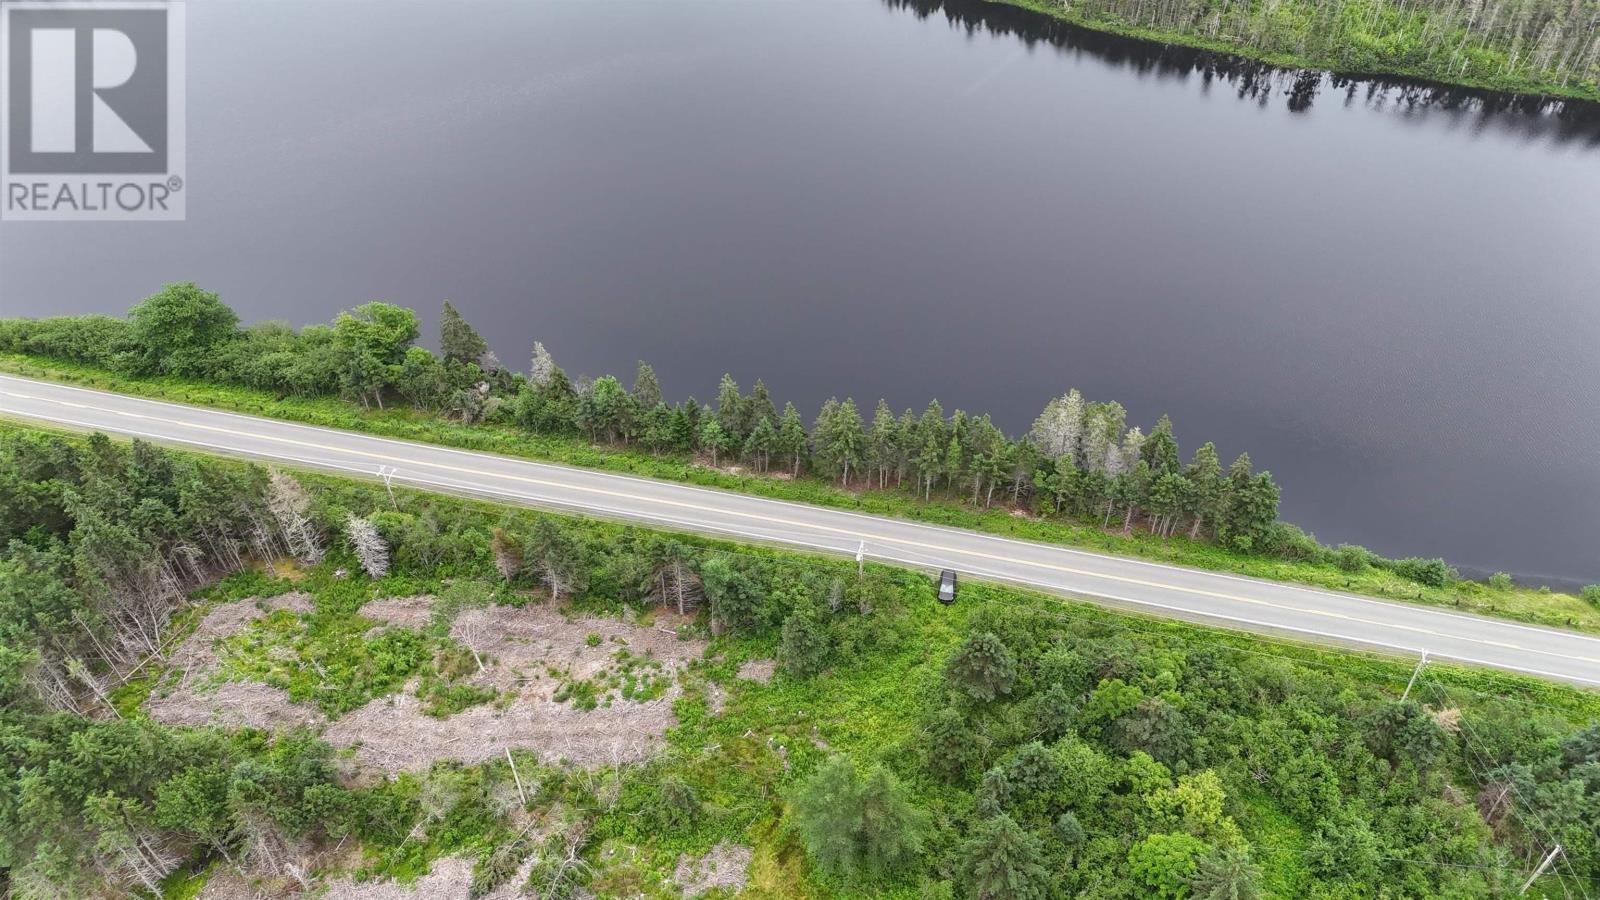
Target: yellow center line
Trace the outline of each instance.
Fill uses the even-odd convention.
[[[1447,633],[1421,627],[1364,618],[1353,615],[1126,576],[1103,573],[976,550],[956,549],[928,542],[705,505],[583,485],[570,484],[523,475],[485,471],[469,467],[416,459],[401,459],[408,464],[474,476],[512,480],[542,487],[571,490],[638,502],[652,503],[705,513],[737,517],[804,530],[821,531],[863,540],[883,541],[948,554],[956,554],[1085,577],[1265,607],[1425,635],[1452,639],[1580,662],[1600,664],[1600,658],[1566,654],[1512,643]],[[351,455],[392,463],[397,459],[390,454],[334,446],[291,438],[62,401],[0,390],[0,394],[87,409],[113,416],[122,416],[238,437],[269,441],[330,453]],[[292,423],[271,423],[293,428],[313,428]]]

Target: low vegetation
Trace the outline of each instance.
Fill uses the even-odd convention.
[[[1456,608],[1553,626],[1600,632],[1600,601],[1495,580],[1465,581],[1444,560],[1389,560],[1358,546],[1326,547],[1277,517],[1278,486],[1243,454],[1224,467],[1212,444],[1202,444],[1184,462],[1172,423],[1164,417],[1149,431],[1129,426],[1120,404],[1090,402],[1072,390],[1049,402],[1027,435],[1011,440],[986,417],[945,411],[935,400],[919,415],[878,403],[868,422],[852,400],[828,401],[808,431],[793,404],[777,405],[759,381],[748,394],[725,375],[713,404],[666,402],[651,366],[641,363],[630,390],[613,377],[573,382],[538,343],[527,374],[511,372],[489,353],[482,338],[446,304],[438,356],[414,345],[419,326],[412,310],[370,303],[325,325],[295,331],[275,322],[239,329],[236,315],[215,296],[190,285],[174,285],[135,306],[127,319],[97,316],[0,321],[1,369],[336,427],[679,480],[1263,577]]]
[[[0,485],[0,694],[0,878],[17,898],[137,891],[193,897],[239,885],[275,896],[383,896],[396,883],[438,896],[729,896],[741,887],[784,897],[1496,897],[1512,893],[1557,842],[1565,849],[1539,884],[1546,894],[1580,892],[1600,877],[1600,704],[1595,695],[1500,673],[1431,665],[1406,693],[1410,664],[1133,617],[1015,590],[972,583],[946,608],[919,574],[523,511],[361,484],[107,441],[0,429],[0,471],[28,474]],[[145,712],[198,659],[229,684],[275,682],[291,704],[332,720],[325,731],[279,723],[260,728],[164,726]],[[567,757],[556,748],[493,742],[562,716],[562,730],[620,731],[608,717],[625,708],[666,710],[662,730],[635,755]],[[398,719],[418,723],[471,722],[470,742],[418,730],[406,744],[433,754],[427,765],[393,765],[369,748]],[[593,708],[550,702],[510,729],[505,694],[588,683]],[[496,698],[423,711],[443,686],[493,688]]]

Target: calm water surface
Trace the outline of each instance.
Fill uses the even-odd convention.
[[[653,360],[670,394],[711,396],[723,370],[797,401],[809,416],[827,395],[993,412],[1009,430],[1022,430],[1048,398],[1076,385],[1095,399],[1120,399],[1142,425],[1171,412],[1186,451],[1209,438],[1228,456],[1245,449],[1284,484],[1284,514],[1328,541],[1358,541],[1390,555],[1442,554],[1465,566],[1571,580],[1600,580],[1600,432],[1595,413],[1600,376],[1600,155],[1592,123],[1475,97],[1262,72],[1177,51],[1085,36],[981,4],[871,0],[446,3],[210,0],[190,4],[189,221],[179,224],[0,225],[0,314],[119,312],[167,281],[193,279],[219,292],[247,318],[314,322],[373,298],[435,310],[449,297],[488,335],[502,359],[520,364],[537,337],[571,373],[631,372],[635,359]]]

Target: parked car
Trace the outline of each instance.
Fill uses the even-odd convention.
[[[952,604],[956,598],[957,586],[957,573],[953,570],[942,570],[940,577],[937,598],[943,604]]]

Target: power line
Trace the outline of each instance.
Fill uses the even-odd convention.
[[[1510,811],[1526,829],[1528,824],[1519,807],[1524,807],[1542,832],[1548,846],[1555,847],[1561,843],[1555,839],[1553,831],[1521,793],[1513,779],[1505,782],[1515,799]],[[1473,746],[1474,741],[1479,740],[1466,718],[1458,720],[1463,730],[1463,745],[1484,766],[1485,771],[1474,770],[1481,781],[1487,783],[1489,758],[1485,752]],[[1555,872],[1558,882],[1566,894],[1566,878],[1570,876],[1577,881],[1580,894],[1585,898],[1589,896],[1584,884],[1589,878],[1571,872],[1571,860],[1559,860],[1562,868],[1567,870],[1566,876],[1559,871]],[[1438,686],[1430,682],[1426,683],[1438,694]]]

